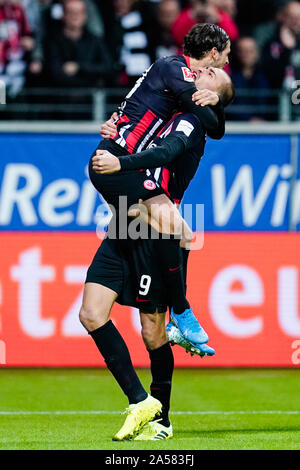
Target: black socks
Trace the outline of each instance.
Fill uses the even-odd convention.
[[[174,359],[172,350],[170,344],[166,342],[166,344],[157,349],[148,351],[151,363],[152,382],[150,387],[151,395],[162,403],[163,407],[159,417],[161,420],[159,423],[169,428],[170,424],[168,415],[170,407],[170,401],[172,378],[174,367]]]
[[[121,335],[110,320],[103,326],[89,333],[95,342],[109,369],[125,394],[128,398],[130,404],[134,404],[146,399],[148,395],[141,383],[133,367],[128,349]]]
[[[148,394],[143,387],[133,367],[130,357],[128,349],[122,337],[111,321],[108,321],[105,325],[89,333],[94,340],[108,367],[124,393],[128,398],[130,404],[134,404],[146,399]],[[150,388],[152,396],[160,401],[163,406],[159,418],[161,419],[160,424],[168,427],[170,424],[168,415],[170,407],[170,402],[172,378],[174,367],[174,359],[172,350],[170,344],[168,343],[155,350],[148,351],[151,363],[152,382]]]
[[[188,258],[190,253],[190,249],[188,249],[182,248],[183,266],[183,277],[185,288],[185,294],[187,290],[187,270]]]
[[[175,313],[180,314],[190,307],[185,295],[185,284],[183,274],[183,257],[182,250],[180,247],[180,240],[171,235],[171,238],[161,238],[157,240],[158,254],[162,268],[163,276],[166,286],[169,298],[169,304],[172,306]]]

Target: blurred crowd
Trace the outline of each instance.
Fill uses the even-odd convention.
[[[229,72],[237,89],[278,89],[291,86],[295,79],[300,79],[300,1],[292,0],[84,0],[0,0],[0,80],[5,81],[10,96],[16,96],[25,87],[35,88],[48,87],[72,88],[89,87],[130,87],[149,65],[159,57],[181,52],[184,36],[194,24],[201,22],[216,23],[227,31],[232,42],[232,54]],[[242,120],[256,119],[254,115],[244,114]],[[257,104],[261,103],[260,98],[256,96]]]

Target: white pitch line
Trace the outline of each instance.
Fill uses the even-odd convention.
[[[91,410],[67,410],[32,411],[23,411],[0,411],[0,416],[15,416],[48,415],[60,416],[93,415],[122,415],[122,411]],[[201,416],[214,415],[219,415],[223,416],[230,415],[276,415],[300,415],[300,410],[241,410],[223,411],[217,410],[219,411],[174,411],[170,413],[173,415],[197,415]]]

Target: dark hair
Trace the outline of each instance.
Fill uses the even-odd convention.
[[[215,47],[218,51],[220,53],[224,51],[230,39],[228,34],[220,27],[214,24],[207,24],[198,24],[191,28],[191,29],[187,34],[184,39],[184,54],[188,56],[198,60],[200,59]]]
[[[220,99],[224,107],[226,107],[234,100],[235,96],[235,88],[233,82],[229,76],[228,77],[229,79],[225,86],[219,92]]]

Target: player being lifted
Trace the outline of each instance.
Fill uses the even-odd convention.
[[[202,59],[211,63],[215,60],[221,64],[225,65],[230,48],[228,37],[224,31],[213,25],[203,25],[200,29],[196,27],[186,38],[185,51],[187,55],[157,61],[127,100],[122,114],[117,123],[118,131],[114,139],[103,141],[99,147],[110,151],[118,156],[130,155],[136,150],[142,150],[144,147],[176,109],[186,109],[199,116],[204,128],[213,136],[220,138],[224,132],[224,122],[222,106],[216,93],[209,95],[208,100],[214,102],[218,117],[210,108],[203,108],[195,106],[192,101],[192,95],[196,90],[188,63],[194,70]],[[128,350],[123,340],[112,323],[108,321],[111,307],[117,296],[117,290],[104,288],[108,284],[99,282],[101,275],[94,279],[88,276],[85,288],[83,304],[80,314],[81,321],[90,333],[108,366],[129,400],[130,405],[129,414],[123,427],[116,436],[116,439],[126,439],[134,434],[160,410],[161,404],[147,394],[140,383],[132,366]],[[105,198],[106,193],[114,199],[112,184],[120,183],[118,194],[122,193],[122,185],[139,188],[135,194],[129,193],[129,200],[143,199],[145,201],[154,196],[143,183],[150,179],[154,185],[155,194],[163,195],[163,191],[157,186],[154,178],[145,177],[144,172],[130,172],[126,174],[115,174],[113,181],[106,175],[101,175],[101,185],[104,178],[107,178],[101,190]],[[181,300],[172,298],[173,305]],[[144,95],[150,95],[147,104]],[[224,83],[221,92],[229,85]],[[94,178],[99,176],[91,169]],[[216,38],[214,43],[214,33]]]

